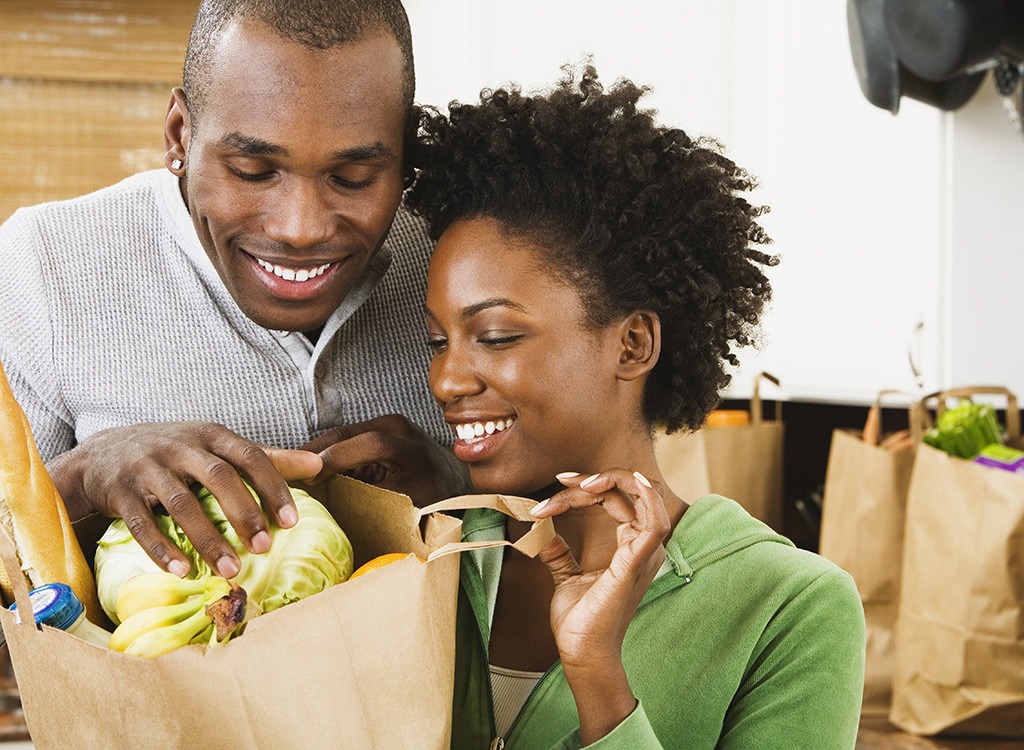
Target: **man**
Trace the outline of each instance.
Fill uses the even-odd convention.
[[[407,176],[403,144],[414,127],[414,71],[408,21],[399,0],[203,0],[185,53],[184,86],[172,92],[165,123],[166,170],[143,173],[86,197],[20,210],[0,228],[0,258],[9,271],[0,281],[0,358],[73,520],[95,512],[122,518],[156,562],[179,576],[189,571],[185,557],[159,533],[151,511],[159,503],[176,518],[203,557],[227,578],[238,572],[238,556],[205,518],[190,490],[193,481],[211,488],[247,547],[258,553],[269,548],[266,518],[242,484],[251,483],[276,523],[288,527],[297,520],[284,479],[315,478],[349,470],[428,502],[459,490],[462,477],[444,447],[450,435],[426,388],[427,351],[421,317],[429,243],[421,226],[399,209]]]

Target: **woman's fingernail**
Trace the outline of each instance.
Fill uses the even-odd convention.
[[[582,481],[579,486],[581,487],[585,487],[597,480],[600,474],[593,474]]]
[[[637,480],[648,488],[652,488],[652,484],[644,475],[637,471],[633,471],[633,475]]]
[[[177,559],[172,559],[167,565],[167,571],[180,578],[184,578],[187,576],[189,568],[185,563]]]
[[[239,573],[239,564],[227,554],[218,559],[216,567],[220,575],[225,578],[232,578]]]
[[[535,516],[539,512],[548,504],[549,500],[545,499],[530,509],[530,513]]]
[[[556,474],[556,479],[562,481],[573,478],[579,476],[579,472],[564,472]]]

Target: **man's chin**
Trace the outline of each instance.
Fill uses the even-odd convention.
[[[318,334],[330,316],[330,312],[311,316],[310,311],[303,311],[303,315],[292,311],[248,310],[243,309],[244,313],[257,325],[269,330]]]

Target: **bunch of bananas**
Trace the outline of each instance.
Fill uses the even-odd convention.
[[[245,620],[246,592],[222,577],[212,575],[194,579],[182,579],[165,571],[135,575],[123,584],[117,598],[116,615],[120,622],[111,636],[109,648],[135,656],[155,657],[189,644],[214,645],[227,642]]]

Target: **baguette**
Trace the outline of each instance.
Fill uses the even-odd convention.
[[[32,435],[27,418],[14,396],[1,365],[0,367],[0,524],[14,541],[19,563],[29,589],[46,583],[63,582],[71,587],[85,606],[88,619],[94,622],[102,622],[103,615],[98,602],[94,578],[73,529],[63,501],[44,464]],[[18,575],[0,564],[0,586],[6,603],[12,602],[14,598],[10,575]]]

